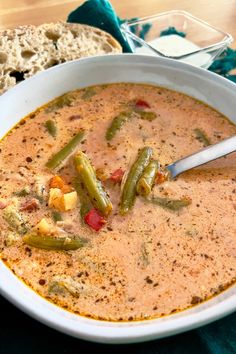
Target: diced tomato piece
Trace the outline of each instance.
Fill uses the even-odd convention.
[[[69,185],[68,186],[65,182],[60,176],[56,175],[57,176],[52,177],[49,183],[49,187],[52,188],[56,188],[60,189],[63,193],[68,193],[72,191],[72,189]]]
[[[35,199],[34,199],[27,201],[23,204],[21,205],[20,210],[23,211],[28,211],[30,212],[38,209],[39,207],[39,201]]]
[[[110,175],[110,180],[114,182],[115,183],[120,183],[122,180],[123,176],[125,172],[120,168],[116,170]]]
[[[144,101],[146,100],[138,99],[135,103],[135,108],[140,110],[144,110],[146,108],[151,108],[151,107],[148,102]]]
[[[155,183],[158,184],[160,184],[164,182],[168,179],[168,173],[160,171],[158,171],[156,177]]]
[[[97,209],[94,208],[90,210],[84,217],[85,222],[93,229],[96,231],[98,231],[103,227],[106,222],[106,221],[102,215],[101,215]]]
[[[7,204],[1,201],[0,202],[0,209],[4,209],[7,205]]]

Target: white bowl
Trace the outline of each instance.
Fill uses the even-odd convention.
[[[148,83],[169,88],[185,93],[203,101],[224,114],[236,123],[236,85],[217,75],[202,69],[168,59],[141,56],[133,55],[119,55],[88,58],[63,64],[38,74],[15,87],[0,97],[0,137],[4,136],[21,118],[55,97],[73,89],[101,83],[128,82]],[[218,319],[236,310],[236,287],[234,286],[212,299],[190,309],[177,314],[158,319],[136,322],[116,323],[93,320],[73,314],[49,302],[38,295],[22,282],[0,261],[0,293],[19,308],[41,322],[58,330],[76,337],[98,342],[109,343],[128,343],[145,341],[172,335],[201,326]]]

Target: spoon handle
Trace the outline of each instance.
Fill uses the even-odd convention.
[[[223,156],[227,155],[235,151],[236,151],[236,135],[233,136],[218,143],[207,147],[203,149],[198,152],[188,156],[173,163],[167,166],[167,169],[170,173],[171,178],[174,178],[180,174],[195,167],[199,166]]]

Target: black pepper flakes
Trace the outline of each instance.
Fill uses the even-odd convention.
[[[40,285],[43,286],[46,284],[46,280],[42,279],[40,279],[39,282]]]
[[[153,282],[153,281],[148,275],[145,279],[146,283],[148,284],[152,284]]]
[[[26,246],[25,251],[29,258],[30,257],[32,256],[32,251],[28,246],[27,248]]]
[[[195,305],[201,302],[203,300],[198,296],[193,296],[191,301],[191,305]]]
[[[33,161],[31,157],[26,157],[26,162],[31,163]]]

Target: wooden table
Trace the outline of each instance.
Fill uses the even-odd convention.
[[[236,39],[236,0],[162,0],[111,0],[111,1],[119,16],[123,18],[129,18],[149,15],[174,9],[180,9],[185,10],[219,28],[232,34]],[[68,13],[80,5],[84,1],[66,0],[0,0],[0,28],[11,28],[25,24],[37,24],[54,21],[61,19],[66,19]],[[233,46],[236,49],[236,40]]]

